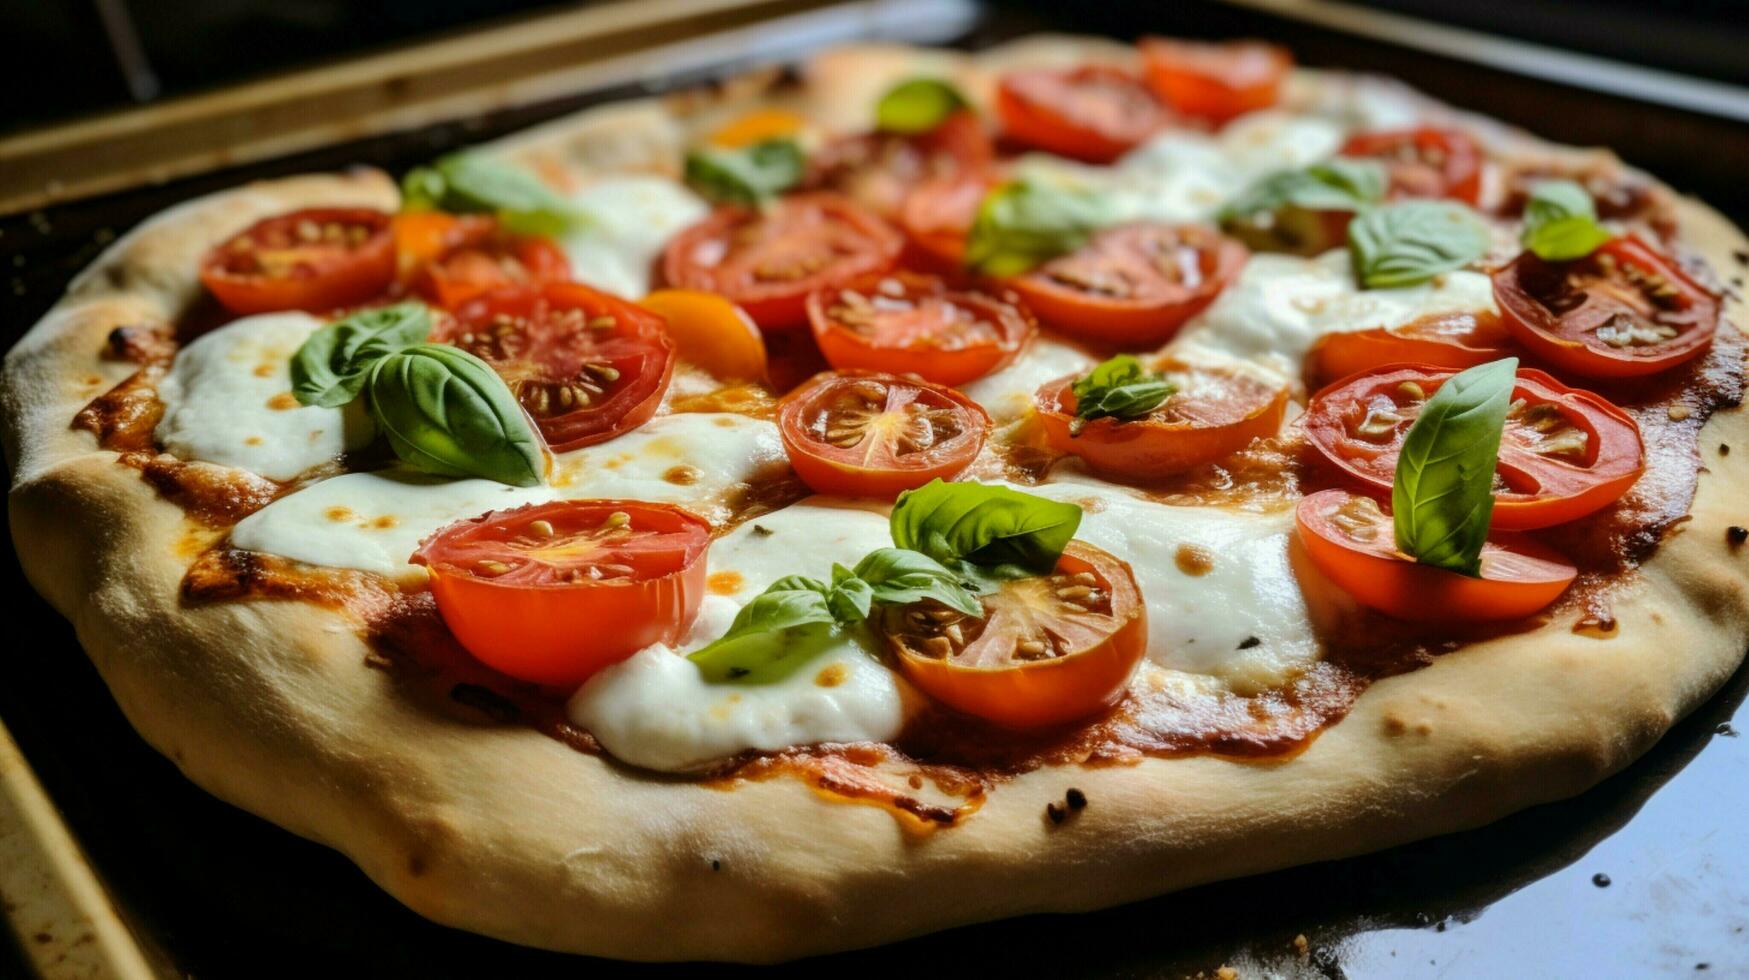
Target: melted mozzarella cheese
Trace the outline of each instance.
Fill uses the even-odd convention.
[[[572,198],[591,220],[561,241],[577,280],[626,298],[637,299],[649,292],[652,267],[671,237],[708,214],[709,208],[704,201],[673,180],[651,175],[609,177],[588,185]]]
[[[293,354],[323,322],[305,313],[289,312],[247,317],[205,334],[182,348],[157,390],[165,409],[154,435],[161,446],[174,456],[241,468],[274,480],[287,480],[368,442],[373,432],[361,407],[342,409],[301,406],[292,395],[289,368]]]
[[[232,531],[231,544],[239,549],[281,556],[316,565],[365,570],[395,577],[417,578],[422,572],[407,562],[423,538],[449,523],[491,511],[551,500],[554,492],[547,487],[517,488],[482,479],[452,480],[400,468],[374,472],[352,473],[326,479],[281,498],[243,520]]]
[[[825,497],[814,497],[743,524],[711,545],[709,561],[715,589],[745,602],[781,577],[795,573],[828,581],[833,562],[851,566],[874,549],[892,546],[888,517],[875,504]]]
[[[753,484],[781,476],[787,470],[787,457],[774,423],[729,413],[684,413],[659,417],[611,441],[557,456],[550,480],[560,496],[569,499],[592,498],[620,498],[680,504],[719,524],[729,517],[736,494],[745,493]]]
[[[984,408],[997,424],[1020,417],[1032,409],[1034,392],[1043,384],[1071,373],[1084,372],[1097,362],[1094,357],[1066,343],[1040,336],[1034,339],[1016,360],[1003,369],[961,386],[961,391]]]

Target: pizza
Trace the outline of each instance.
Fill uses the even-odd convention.
[[[113,244],[5,359],[4,407],[14,540],[32,583],[68,618],[132,724],[201,787],[335,849],[422,916],[519,943],[625,959],[778,961],[1023,913],[1081,910],[1454,831],[1581,791],[1633,760],[1729,677],[1749,644],[1749,429],[1741,412],[1745,346],[1726,281],[1749,257],[1728,221],[1601,151],[1557,147],[1377,78],[1298,67],[1275,45],[1046,36],[976,53],[863,44],[704,90],[596,108],[401,174],[362,170],[254,183],[172,208]]]

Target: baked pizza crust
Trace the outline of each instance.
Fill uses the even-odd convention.
[[[430,919],[524,944],[626,959],[771,961],[868,945],[953,926],[1025,913],[1090,910],[1215,880],[1356,854],[1483,824],[1527,806],[1576,794],[1625,766],[1722,684],[1742,660],[1749,637],[1749,551],[1727,546],[1726,527],[1749,522],[1749,421],[1740,408],[1718,412],[1701,432],[1702,469],[1691,520],[1675,528],[1615,601],[1619,632],[1606,640],[1573,633],[1569,621],[1471,646],[1368,688],[1345,718],[1292,758],[1245,761],[1204,755],[1101,768],[1043,768],[999,785],[975,814],[953,829],[922,834],[881,808],[829,800],[795,779],[777,778],[717,788],[633,770],[520,726],[475,725],[425,710],[385,672],[371,669],[354,621],[322,606],[267,600],[184,606],[178,596],[194,524],[70,420],[79,407],[132,370],[98,358],[108,331],[121,323],[170,322],[199,295],[195,267],[203,250],[260,217],[315,203],[394,207],[396,190],[385,175],[369,171],[258,184],[200,199],[160,215],[110,248],[6,359],[0,401],[14,482],[9,505],[14,541],[31,582],[69,620],[131,724],[205,790],[346,854],[385,890]],[[618,142],[591,153],[648,154],[655,170],[672,116],[644,102],[534,134],[507,150],[538,156],[566,152],[580,126]],[[1678,206],[1686,243],[1722,270],[1749,242],[1715,211],[1686,198]],[[1058,826],[1044,814],[1073,785],[1089,805]],[[1036,57],[1064,58],[1061,38],[1030,42]]]

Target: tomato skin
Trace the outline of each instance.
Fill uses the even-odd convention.
[[[395,254],[388,213],[362,208],[311,208],[263,219],[210,250],[201,262],[200,281],[229,312],[242,315],[288,310],[324,312],[364,303],[387,290],[395,276]],[[363,236],[355,241],[310,240],[310,228],[318,234],[330,227],[342,228],[349,236]],[[288,266],[282,275],[263,270],[255,257],[272,254]]]
[[[954,289],[937,276],[897,271],[864,277],[844,285],[816,291],[808,298],[808,311],[816,342],[831,367],[842,370],[864,370],[917,376],[940,385],[958,386],[980,378],[1008,364],[1037,332],[1036,322],[1013,294],[993,295],[979,291]],[[889,304],[911,303],[915,314],[906,320],[902,314],[873,312],[875,335],[864,334],[835,315],[847,293]],[[955,347],[941,342],[943,321],[928,311],[943,309],[967,311],[998,335]],[[884,333],[881,328],[883,321],[890,325]]]
[[[665,249],[662,264],[668,286],[718,293],[741,306],[766,331],[795,329],[807,325],[806,298],[813,290],[893,267],[905,240],[879,217],[841,195],[819,192],[786,196],[763,211],[739,206],[720,206],[703,220],[680,233]],[[821,249],[828,250],[832,258],[819,259]],[[735,243],[741,237],[751,237],[749,242]]]
[[[1327,489],[1302,498],[1296,508],[1297,539],[1316,568],[1363,605],[1398,619],[1438,623],[1490,622],[1523,619],[1540,611],[1560,597],[1577,575],[1577,569],[1563,555],[1533,539],[1509,533],[1491,534],[1483,553],[1482,576],[1478,578],[1419,563],[1396,551],[1389,515],[1372,526],[1374,541],[1362,543],[1345,534],[1330,518],[1357,497],[1344,489]]]
[[[1087,65],[1067,70],[1036,69],[1011,72],[999,80],[996,105],[1005,136],[1020,143],[1066,157],[1096,164],[1110,163],[1168,124],[1168,115],[1142,80],[1122,69],[1106,65]]]
[[[820,374],[785,397],[778,415],[779,434],[796,474],[816,493],[855,497],[890,498],[938,478],[949,480],[970,465],[984,444],[992,423],[982,407],[952,388],[875,372],[841,371]],[[836,447],[822,438],[830,429],[831,410],[838,401],[855,393],[882,391],[886,412],[902,411],[914,402],[946,414],[958,428],[958,433],[906,458],[885,438],[891,433],[879,431],[848,447]]]
[[[1547,410],[1584,435],[1588,458],[1578,463],[1534,452],[1534,435],[1509,415],[1500,450],[1498,469],[1510,490],[1497,493],[1490,526],[1505,530],[1526,530],[1553,526],[1583,517],[1615,502],[1634,484],[1645,469],[1644,450],[1638,425],[1628,414],[1598,394],[1565,386],[1544,372],[1521,368],[1511,398],[1536,411]],[[1389,442],[1363,443],[1347,435],[1347,421],[1358,408],[1411,382],[1431,396],[1456,370],[1424,365],[1395,365],[1345,378],[1314,395],[1308,404],[1304,423],[1309,442],[1326,458],[1373,495],[1387,500],[1391,494],[1397,455],[1406,426]]]
[[[415,211],[395,215],[394,229],[401,280],[422,298],[452,312],[476,297],[502,290],[571,280],[569,258],[555,242],[544,237],[512,234],[504,230],[495,217],[484,215],[454,215],[433,211]]]
[[[953,181],[971,178],[990,169],[995,159],[994,141],[981,118],[974,111],[964,110],[952,114],[932,130],[914,134],[875,132],[840,137],[829,142],[810,158],[805,188],[832,191],[843,194],[884,219],[895,220],[914,187],[936,181]]]
[[[987,172],[932,179],[917,185],[906,197],[896,217],[918,259],[914,264],[935,268],[945,272],[955,272],[963,270],[968,237],[982,203],[997,182],[993,174]]]
[[[512,677],[545,685],[575,687],[596,672],[652,644],[678,642],[690,626],[705,595],[710,524],[701,518],[673,505],[618,500],[560,501],[487,514],[450,525],[424,541],[412,561],[426,566],[439,611],[457,640],[478,660]],[[673,537],[675,546],[629,576],[602,580],[518,582],[483,576],[455,563],[464,551],[472,561],[491,552],[491,540],[504,537],[499,528],[525,528],[540,519],[564,532],[568,522],[598,522],[617,511],[629,515],[632,528]],[[502,553],[511,561],[516,552],[506,547]]]
[[[1140,223],[1116,226],[1097,233],[1081,250],[1051,260],[1022,275],[1004,280],[1042,320],[1068,333],[1097,341],[1131,347],[1156,346],[1171,338],[1186,321],[1208,306],[1241,271],[1250,253],[1236,241],[1205,227]],[[1101,270],[1116,264],[1143,277],[1136,292],[1124,298],[1090,292],[1060,279],[1083,264]],[[1200,281],[1190,286],[1166,280],[1158,271],[1150,251],[1167,243],[1197,250]]]
[[[1161,100],[1179,114],[1224,122],[1242,114],[1272,106],[1278,101],[1281,83],[1293,66],[1292,57],[1284,48],[1256,41],[1207,43],[1157,38],[1144,38],[1140,43],[1148,82]]]
[[[1306,357],[1306,376],[1314,388],[1345,377],[1390,364],[1410,363],[1462,369],[1513,355],[1517,352],[1500,319],[1490,314],[1452,313],[1430,315],[1397,327],[1326,333],[1316,341]]]
[[[1177,473],[1217,460],[1247,447],[1254,439],[1271,437],[1279,431],[1289,394],[1287,386],[1270,386],[1237,372],[1222,372],[1179,364],[1176,369],[1201,372],[1205,377],[1226,383],[1226,397],[1215,396],[1211,408],[1217,411],[1236,405],[1243,410],[1213,425],[1194,421],[1167,421],[1150,418],[1123,420],[1106,417],[1087,422],[1077,434],[1071,434],[1077,403],[1071,387],[1078,376],[1070,375],[1039,387],[1034,399],[1038,418],[1051,448],[1079,457],[1097,474],[1122,481],[1143,482]]]
[[[925,693],[956,710],[1012,729],[1032,729],[1064,724],[1105,710],[1122,698],[1133,670],[1147,649],[1147,612],[1129,564],[1081,540],[1071,541],[1052,573],[1058,574],[1093,573],[1111,597],[1112,616],[1120,625],[1095,645],[1056,658],[991,667],[967,666],[918,654],[888,635],[886,640],[906,677]]]
[[[664,318],[668,333],[675,345],[678,357],[700,367],[723,381],[756,381],[765,377],[768,362],[764,343],[756,325],[744,310],[720,296],[688,290],[665,289],[653,292],[638,301],[638,305]]]
[[[1342,156],[1376,159],[1385,164],[1390,180],[1392,196],[1452,198],[1475,206],[1480,197],[1483,151],[1475,140],[1461,130],[1430,127],[1356,134],[1340,150]]]
[[[1710,348],[1718,327],[1720,299],[1638,236],[1628,235],[1607,241],[1591,258],[1574,263],[1547,263],[1528,251],[1492,274],[1494,296],[1511,337],[1537,357],[1564,372],[1595,378],[1626,378],[1658,373],[1699,356]],[[1615,349],[1596,339],[1595,331],[1617,310],[1628,310],[1627,304],[1613,297],[1595,298],[1591,289],[1584,290],[1585,300],[1558,315],[1534,294],[1552,288],[1564,295],[1571,292],[1565,284],[1574,269],[1591,268],[1605,256],[1619,268],[1629,265],[1662,278],[1674,289],[1685,328],[1675,338],[1647,348],[1647,356],[1632,353],[1636,348]]]

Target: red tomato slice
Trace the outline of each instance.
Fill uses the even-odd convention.
[[[578,283],[551,283],[543,287],[506,290],[477,297],[457,310],[454,320],[440,324],[434,339],[454,344],[485,360],[503,377],[517,399],[534,420],[552,451],[561,452],[598,443],[640,426],[655,414],[671,378],[676,353],[660,315]]]
[[[1073,375],[1043,385],[1035,395],[1035,405],[1048,442],[1056,450],[1081,457],[1092,470],[1110,478],[1142,482],[1174,474],[1227,456],[1250,445],[1253,440],[1273,436],[1280,428],[1288,396],[1287,386],[1269,383],[1244,370],[1196,365],[1174,360],[1156,366],[1172,380],[1177,390],[1146,417],[1128,420],[1105,417],[1077,425]]]
[[[1169,115],[1146,84],[1130,73],[1112,66],[1089,65],[1067,70],[1035,69],[1009,73],[1000,79],[996,102],[1005,135],[1020,144],[1092,163],[1110,163],[1168,124]]]
[[[940,385],[869,372],[822,373],[786,397],[778,415],[780,435],[796,473],[811,489],[824,494],[888,498],[937,478],[952,479],[975,459],[989,432],[990,420],[982,408],[958,392]]]
[[[950,708],[1008,727],[1024,729],[1063,724],[1104,710],[1120,699],[1147,645],[1146,609],[1128,563],[1078,539],[1071,542],[1050,574],[1006,581],[997,592],[983,597],[984,617],[974,619],[931,600],[904,606],[883,606],[875,625],[914,685]]]
[[[1293,66],[1292,56],[1283,48],[1257,41],[1208,43],[1145,37],[1140,43],[1148,82],[1161,100],[1179,114],[1224,122],[1242,114],[1272,106],[1278,101],[1281,83]]]
[[[1578,572],[1562,554],[1528,537],[1504,533],[1492,534],[1482,550],[1480,578],[1418,563],[1396,549],[1393,521],[1372,498],[1332,488],[1303,498],[1296,508],[1297,538],[1318,570],[1364,605],[1397,618],[1416,621],[1455,623],[1522,619],[1544,609],[1564,592]]]
[[[950,116],[934,129],[917,135],[875,132],[835,138],[810,158],[806,187],[840,192],[882,218],[895,218],[912,189],[927,181],[959,179],[989,169],[995,156],[993,139],[976,113],[964,110]]]
[[[571,275],[568,257],[558,245],[545,237],[516,235],[505,231],[493,217],[478,215],[453,216],[437,212],[411,212],[396,216],[396,237],[403,250],[401,263],[405,277],[417,293],[436,305],[453,311],[476,297],[495,291],[569,281]]]
[[[1596,511],[1622,497],[1644,470],[1644,453],[1639,428],[1629,415],[1597,394],[1567,387],[1541,371],[1520,369],[1501,441],[1492,527],[1510,530],[1533,529],[1568,522]],[[1352,376],[1316,394],[1308,404],[1304,424],[1309,440],[1324,456],[1381,498],[1390,494],[1402,441],[1428,398],[1457,371],[1428,365],[1398,365]]]
[[[953,271],[963,269],[968,236],[983,202],[997,182],[992,171],[938,178],[918,184],[905,199],[898,215],[898,221],[914,249],[922,254],[923,263]]]
[[[675,643],[688,631],[706,589],[706,554],[712,531],[707,521],[672,505],[620,500],[572,500],[494,512],[452,524],[425,540],[411,560],[427,567],[439,612],[462,646],[483,663],[513,677],[546,685],[575,686],[601,669],[655,643]]]
[[[1482,149],[1473,138],[1459,130],[1425,127],[1414,129],[1384,131],[1360,134],[1350,138],[1341,150],[1342,156],[1375,159],[1386,166],[1393,196],[1456,199],[1473,205],[1477,203],[1481,187]]]
[[[1493,274],[1493,290],[1505,324],[1515,339],[1531,352],[1559,369],[1581,375],[1608,378],[1644,375],[1664,370],[1699,356],[1711,346],[1719,321],[1721,299],[1637,236],[1630,235],[1611,240],[1583,260],[1549,263],[1527,251]]]
[[[893,267],[904,239],[881,219],[845,197],[823,192],[786,197],[762,209],[725,205],[672,240],[664,253],[663,266],[668,285],[721,294],[746,310],[764,331],[783,330],[807,324],[806,299],[810,292]]]
[[[207,252],[199,274],[204,285],[228,311],[241,315],[287,310],[325,312],[362,303],[384,292],[395,279],[395,254],[388,213],[368,209],[315,207],[261,220]]]
[[[1306,359],[1306,375],[1314,388],[1356,373],[1391,364],[1414,363],[1461,369],[1514,355],[1515,347],[1500,318],[1490,313],[1453,312],[1426,315],[1400,326],[1324,334],[1315,342]]]
[[[808,309],[817,345],[832,367],[914,375],[938,384],[953,386],[973,381],[1007,364],[1036,332],[1036,322],[1012,294],[997,296],[980,291],[952,289],[938,276],[897,271],[865,277],[845,285],[817,291],[808,298]]]
[[[1078,251],[1057,257],[1007,282],[1040,318],[1071,334],[1130,347],[1154,346],[1168,340],[1184,322],[1206,307],[1241,270],[1250,253],[1237,242],[1206,227],[1140,223],[1117,226],[1100,232]]]

